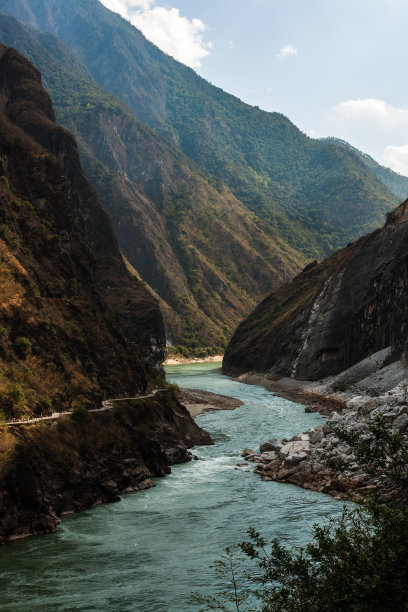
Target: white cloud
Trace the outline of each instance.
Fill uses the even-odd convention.
[[[201,66],[201,60],[209,55],[212,47],[211,42],[204,41],[204,35],[208,28],[200,19],[195,18],[191,20],[181,15],[179,9],[171,7],[156,6],[156,0],[101,0],[106,7],[130,20],[133,25],[140,29],[147,38],[165,52],[190,67],[197,68]]]
[[[408,176],[408,145],[401,146],[389,146],[384,150],[383,157],[385,164],[401,174]]]
[[[276,56],[279,58],[283,58],[289,56],[297,55],[298,53],[298,49],[292,45],[290,43],[289,45],[283,46],[278,55]]]
[[[331,110],[333,120],[340,119],[347,122],[363,124],[369,124],[374,128],[389,132],[408,128],[408,109],[394,107],[379,99],[369,98],[365,99],[348,100],[335,105]]]

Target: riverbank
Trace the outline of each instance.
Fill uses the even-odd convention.
[[[277,483],[261,483],[249,464],[246,468],[236,465],[244,463],[240,455],[245,446],[254,447],[273,430],[280,438],[322,423],[320,415],[306,414],[301,407],[271,394],[263,388],[239,384],[221,374],[218,364],[169,366],[167,376],[169,383],[238,398],[246,405],[236,410],[219,410],[203,413],[196,421],[209,432],[216,444],[192,449],[198,459],[172,467],[172,475],[154,479],[155,487],[124,495],[120,503],[99,505],[91,511],[64,517],[56,534],[46,537],[30,538],[7,547],[0,547],[0,589],[2,597],[1,609],[17,612],[23,607],[33,610],[119,610],[182,612],[198,612],[204,605],[191,600],[191,590],[198,590],[209,596],[218,588],[211,565],[224,548],[246,539],[249,524],[269,542],[277,538],[301,547],[310,541],[310,525],[340,515],[342,505],[329,496]],[[107,445],[109,456],[117,449],[116,461],[124,460],[129,472],[136,464],[125,461],[129,457],[137,458],[133,449],[131,455],[123,452],[122,433],[112,431],[117,446]],[[61,455],[61,469],[67,464],[68,477],[72,478],[67,463],[75,449],[67,448],[67,457]],[[120,405],[126,438],[133,432]],[[147,447],[142,438],[143,449],[160,450],[162,442],[157,438],[157,445]],[[111,412],[96,413],[93,418],[106,420]],[[155,432],[146,424],[142,434],[149,437]],[[85,463],[82,473],[87,474],[93,467]],[[33,475],[30,470],[26,478],[30,487]],[[82,444],[86,444],[88,436],[82,436]],[[110,478],[104,472],[102,483]],[[150,411],[149,399],[145,411]],[[66,495],[66,485],[61,494]]]
[[[211,436],[197,425],[171,390],[162,390],[151,396],[132,400],[110,400],[114,408],[86,413],[72,413],[53,420],[3,427],[0,431],[0,445],[3,450],[0,465],[0,544],[33,535],[55,532],[62,516],[95,507],[100,504],[118,501],[121,493],[144,490],[156,486],[152,478],[170,474],[171,465],[190,461],[192,457],[189,449],[196,445],[212,445]]]
[[[391,482],[386,477],[374,478],[363,471],[351,449],[336,436],[331,425],[355,431],[360,435],[370,436],[370,425],[379,414],[389,427],[401,433],[404,437],[408,437],[408,415],[406,370],[400,360],[389,364],[390,350],[385,349],[340,374],[315,383],[284,378],[270,377],[266,374],[242,374],[237,380],[251,384],[262,385],[282,396],[307,405],[305,411],[311,412],[318,411],[328,418],[328,423],[280,440],[272,437],[260,443],[259,452],[244,450],[245,460],[258,464],[255,469],[264,481],[289,482],[308,489],[329,494],[336,498],[345,498],[352,494],[359,496],[375,490],[391,495],[396,493]]]
[[[200,357],[194,358],[188,358],[181,356],[174,357],[170,357],[164,362],[163,366],[174,365],[201,364],[204,363],[222,363],[223,355],[219,354],[221,355],[216,355],[199,358]]]
[[[287,377],[274,376],[270,377],[264,374],[252,373],[245,373],[235,378],[236,381],[251,385],[257,385],[265,387],[269,391],[277,393],[279,396],[292,401],[306,405],[306,412],[318,412],[324,416],[329,416],[332,412],[343,410],[346,406],[343,400],[337,396],[323,392],[310,381],[299,380]]]
[[[210,392],[198,389],[188,389],[182,388],[177,399],[185,406],[193,418],[205,412],[217,410],[233,410],[244,403],[239,399]]]

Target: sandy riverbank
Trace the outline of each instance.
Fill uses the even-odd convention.
[[[213,355],[215,356],[210,356],[203,358],[186,358],[181,356],[179,357],[173,357],[169,358],[164,362],[164,366],[171,365],[180,365],[206,363],[222,363],[223,355]]]
[[[192,389],[180,389],[179,400],[188,410],[193,418],[204,412],[216,410],[233,410],[244,403],[236,398],[235,398],[214,393],[202,390]]]

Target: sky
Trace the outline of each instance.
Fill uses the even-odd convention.
[[[406,32],[408,21],[408,0],[167,0],[101,0],[104,5],[127,18],[161,49],[191,67],[213,84],[249,103],[267,111],[283,113],[305,133],[316,138],[330,136],[341,138],[402,174],[408,175],[408,81],[405,70],[408,51]]]

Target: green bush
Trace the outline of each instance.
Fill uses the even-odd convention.
[[[381,478],[386,477],[393,483],[399,493],[392,499],[374,496],[358,502],[355,508],[345,508],[340,519],[332,519],[324,526],[314,525],[313,540],[304,548],[293,550],[274,539],[270,545],[253,529],[249,529],[249,540],[235,547],[226,549],[223,557],[215,563],[217,575],[226,585],[221,599],[195,594],[195,598],[206,606],[203,610],[278,612],[402,612],[408,610],[408,591],[406,587],[408,574],[408,442],[400,433],[388,428],[380,416],[370,424],[369,434],[361,438],[357,432],[338,427],[332,427],[338,437],[348,444],[367,473]],[[248,573],[248,563],[255,564]],[[253,608],[255,600],[259,607]]]
[[[24,209],[31,215],[35,213],[35,209],[33,205],[30,201],[26,200],[23,203]]]
[[[83,426],[87,424],[91,421],[91,416],[88,410],[83,406],[77,406],[72,412],[70,416],[71,420],[75,422],[77,424],[81,426]]]
[[[21,403],[24,397],[24,392],[22,388],[19,384],[15,383],[9,383],[8,388],[8,395],[10,399],[14,405],[19,404]]]
[[[32,350],[32,343],[28,338],[24,337],[17,337],[14,342],[14,349],[17,354],[20,358],[24,359],[29,355],[31,354]]]

